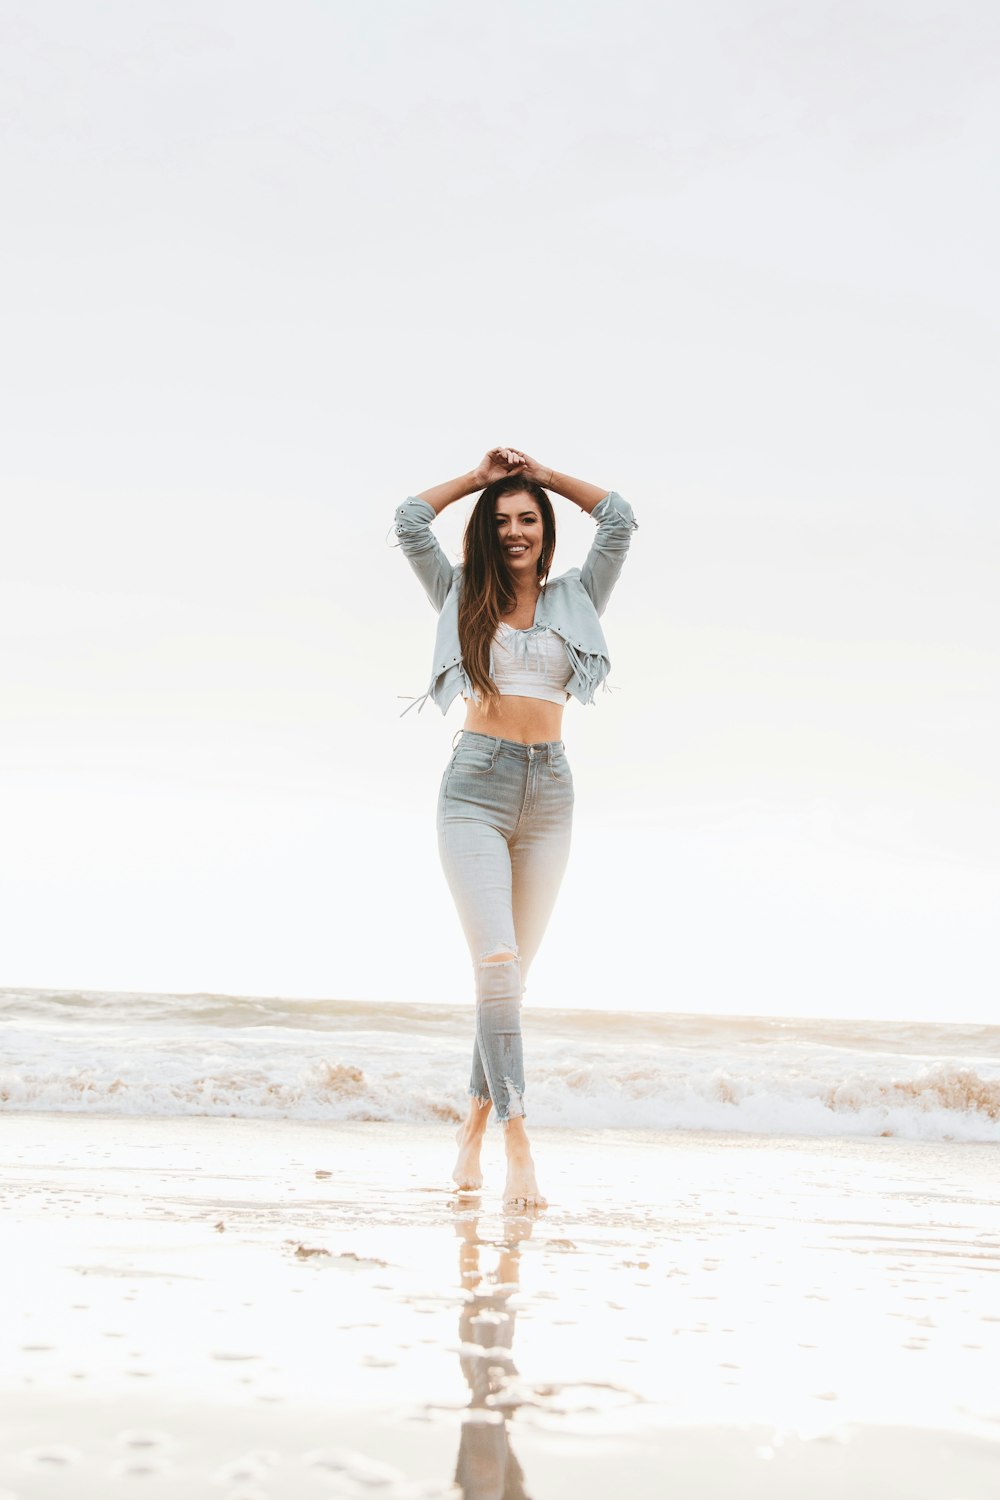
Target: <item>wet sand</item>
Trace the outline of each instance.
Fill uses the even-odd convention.
[[[1000,1493],[1000,1147],[986,1145],[756,1137],[690,1132],[532,1130],[536,1162],[551,1207],[534,1215],[503,1214],[500,1133],[488,1132],[483,1193],[459,1196],[449,1186],[454,1127],[7,1114],[3,1120],[1,1238],[8,1296],[0,1341],[0,1497],[276,1497],[565,1496],[865,1496],[975,1500]]]

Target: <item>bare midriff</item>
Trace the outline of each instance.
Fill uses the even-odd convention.
[[[524,744],[560,741],[564,706],[537,698],[507,695],[501,698],[500,707],[486,712],[472,700],[466,699],[467,709],[464,730],[501,738]]]

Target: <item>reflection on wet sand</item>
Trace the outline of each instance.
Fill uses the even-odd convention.
[[[894,1494],[910,1500],[998,1500],[998,1147],[882,1140],[820,1141],[652,1132],[553,1132],[545,1139],[546,1171],[562,1207],[505,1218],[440,1186],[441,1130],[370,1122],[321,1129],[294,1121],[131,1118],[4,1114],[0,1227],[10,1288],[0,1349],[0,1495],[99,1500],[134,1494],[251,1499],[492,1500],[602,1500],[626,1490],[630,1500],[724,1500],[742,1494],[794,1500]]]
[[[516,1315],[508,1303],[519,1287],[520,1243],[532,1235],[533,1219],[515,1214],[504,1215],[502,1241],[481,1240],[478,1214],[457,1218],[455,1228],[460,1240],[459,1267],[465,1298],[459,1320],[460,1364],[472,1396],[463,1417],[455,1478],[464,1500],[528,1500],[522,1469],[510,1445],[509,1416],[519,1401],[507,1390],[516,1371],[512,1351]],[[480,1251],[497,1250],[496,1264],[490,1271],[481,1268]]]

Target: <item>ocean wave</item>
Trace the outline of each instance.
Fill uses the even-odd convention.
[[[789,1069],[742,1069],[722,1064],[696,1070],[682,1060],[580,1060],[541,1052],[530,1067],[526,1103],[532,1123],[578,1128],[638,1128],[716,1130],[769,1135],[842,1136],[897,1136],[908,1139],[1000,1142],[1000,1077],[944,1061],[900,1078],[861,1068],[830,1079]],[[0,1071],[0,1107],[10,1110],[108,1113],[130,1115],[273,1117],[320,1121],[456,1122],[466,1110],[463,1058],[422,1058],[400,1067],[400,1059],[375,1058],[365,1066],[346,1055],[286,1060],[284,1065],[216,1059],[213,1067],[193,1066],[195,1060],[171,1053],[155,1068],[148,1057],[75,1068],[5,1068]]]
[[[0,1074],[0,1110],[96,1112],[126,1115],[205,1115],[427,1123],[459,1120],[467,1106],[466,1086],[473,1046],[471,1006],[209,995],[159,995],[0,990],[5,1042]],[[531,1008],[526,1006],[527,1111],[531,1122],[575,1128],[693,1129],[808,1136],[890,1136],[934,1140],[1000,1142],[1000,1028],[993,1026]]]

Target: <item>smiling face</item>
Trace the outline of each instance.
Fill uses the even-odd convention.
[[[495,503],[495,523],[500,550],[513,577],[536,577],[543,544],[543,522],[540,508],[528,493],[510,493],[499,496]]]

